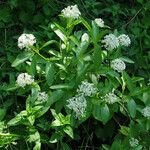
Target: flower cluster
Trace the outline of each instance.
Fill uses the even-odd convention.
[[[32,34],[22,34],[18,39],[18,47],[21,49],[25,48],[29,48],[29,47],[34,45],[36,43],[36,39],[34,35]]]
[[[86,99],[85,98],[83,94],[80,94],[76,95],[77,96],[70,98],[68,101],[67,99],[68,104],[67,107],[72,110],[76,113],[76,116],[77,118],[84,117],[85,112],[87,105]]]
[[[75,97],[73,97],[68,100],[67,99],[68,104],[67,107],[72,110],[76,113],[76,117],[79,118],[84,116],[85,114],[86,109],[87,105],[86,99],[85,96],[93,96],[91,95],[96,94],[97,90],[98,89],[93,86],[95,85],[86,81],[83,81],[79,86],[77,90],[77,94],[78,93]]]
[[[125,71],[126,65],[125,64],[121,59],[117,58],[118,59],[114,59],[111,63],[111,68],[119,72],[123,71],[124,69]]]
[[[18,75],[17,80],[18,81],[16,81],[19,86],[22,87],[26,87],[24,86],[29,85],[33,83],[34,81],[33,77],[31,76],[27,73],[22,73]]]
[[[139,145],[139,141],[137,139],[133,138],[132,137],[129,141],[131,147],[135,147]]]
[[[118,37],[119,43],[121,46],[127,46],[128,47],[131,43],[131,41],[128,35],[123,34]]]
[[[142,111],[143,116],[147,118],[150,118],[150,106],[146,106]]]
[[[86,33],[84,33],[81,38],[81,42],[89,42],[89,35]]]
[[[62,12],[63,16],[67,18],[71,18],[75,19],[80,18],[78,17],[82,14],[81,13],[79,10],[77,5],[73,5],[75,6],[68,6],[68,7],[63,9]]]
[[[113,34],[109,34],[108,36],[107,34],[104,38],[104,40],[102,40],[102,43],[104,43],[104,47],[108,50],[113,50],[120,46],[129,46],[131,43],[131,41],[128,35],[123,34],[118,37]]]
[[[47,94],[44,92],[39,92],[38,95],[37,100],[40,102],[46,102],[48,98],[48,94]]]
[[[97,18],[94,20],[97,25],[98,26],[102,28],[103,26],[104,28],[104,22],[101,18]]]
[[[113,93],[115,92],[112,92],[107,94],[103,97],[105,101],[106,102],[109,104],[112,104],[118,101],[118,97]]]
[[[117,48],[118,46],[119,48],[119,41],[117,37],[113,34],[108,34],[110,35],[106,35],[104,38],[104,40],[102,40],[102,43],[104,43],[104,47],[108,50],[112,50]]]
[[[97,90],[98,89],[93,86],[95,85],[86,81],[83,81],[79,87],[78,86],[77,92],[80,93],[84,94],[86,96],[93,96],[91,95],[96,94]]]

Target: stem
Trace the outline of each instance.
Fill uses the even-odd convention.
[[[130,120],[132,120],[132,119],[129,113],[128,112],[128,111],[125,107],[121,102],[117,102],[120,104],[127,114]]]
[[[42,55],[37,51],[33,49],[32,49],[35,53],[45,60],[48,61],[50,61],[50,59],[45,57]]]

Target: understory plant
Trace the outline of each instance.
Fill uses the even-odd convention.
[[[88,139],[85,148],[83,139],[86,139],[82,133],[82,129],[88,132],[87,125],[92,131],[92,138],[89,132],[87,139],[93,138],[97,140],[96,145],[93,140],[91,149],[112,150],[148,150],[150,143],[150,89],[149,84],[144,81],[144,78],[131,75],[131,66],[135,63],[127,56],[126,51],[132,47],[132,39],[127,35],[116,30],[111,29],[101,18],[97,18],[89,22],[84,19],[77,5],[73,5],[63,9],[57,21],[50,22],[48,26],[42,26],[43,30],[49,32],[48,39],[43,39],[31,33],[24,33],[18,37],[18,48],[20,53],[16,58],[10,57],[13,69],[16,70],[15,78],[11,77],[11,82],[7,85],[2,87],[3,92],[8,93],[8,100],[3,103],[0,111],[1,115],[0,130],[0,147],[8,149],[31,149],[35,150],[46,149],[61,149],[65,150],[76,149],[88,149]],[[11,114],[4,118],[6,112]],[[73,144],[78,142],[78,146]],[[130,71],[128,68],[130,65]]]

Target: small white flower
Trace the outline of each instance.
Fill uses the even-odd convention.
[[[66,45],[64,43],[62,44],[61,45],[61,49],[66,49]]]
[[[112,50],[116,49],[119,45],[119,42],[117,37],[113,34],[108,34],[110,35],[106,35],[104,38],[104,40],[102,40],[102,43],[104,43],[104,47],[108,50]]]
[[[123,34],[118,37],[119,43],[121,46],[129,46],[131,43],[131,41],[128,35]]]
[[[129,141],[131,147],[135,147],[139,145],[139,141],[137,139],[133,138],[132,137]]]
[[[111,63],[111,68],[112,68],[117,71],[120,72],[124,70],[125,70],[126,66],[125,64],[121,59],[117,58],[118,59],[114,59]]]
[[[147,118],[150,118],[150,106],[146,106],[142,111],[143,116]]]
[[[89,35],[86,33],[84,33],[81,38],[81,42],[89,42]]]
[[[31,76],[27,73],[22,73],[18,75],[17,80],[18,81],[16,81],[19,86],[24,87],[27,85],[29,85],[33,83],[34,81],[33,77]]]
[[[83,81],[79,87],[78,86],[77,92],[80,93],[84,94],[86,96],[93,96],[91,95],[96,94],[97,90],[98,89],[93,86],[95,85],[86,81]]]
[[[118,97],[113,93],[115,92],[110,92],[112,93],[109,93],[104,96],[104,100],[109,104],[112,104],[118,101]]]
[[[86,100],[83,94],[78,94],[80,95],[75,95],[77,96],[70,98],[71,99],[67,100],[68,104],[67,107],[72,110],[76,113],[76,117],[78,118],[86,116],[85,115],[87,104]]]
[[[37,100],[43,102],[47,101],[48,97],[48,96],[49,95],[44,92],[39,92],[38,95]]]
[[[36,39],[34,35],[32,34],[22,34],[18,39],[18,47],[21,49],[25,48],[29,48],[29,46],[33,46],[36,42]]]
[[[101,18],[97,18],[94,20],[97,25],[102,28],[103,26],[104,28],[104,22]]]
[[[62,15],[63,13],[64,17],[68,18],[72,18],[75,19],[80,18],[78,17],[82,14],[81,13],[79,10],[77,5],[73,5],[75,6],[69,6],[66,8],[62,10]]]

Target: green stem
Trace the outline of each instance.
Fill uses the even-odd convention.
[[[50,59],[45,57],[42,55],[37,51],[33,49],[32,49],[35,53],[45,60],[48,61],[50,61]]]
[[[120,104],[127,114],[129,117],[131,121],[132,119],[129,113],[128,112],[128,111],[125,107],[121,102],[117,102]]]

